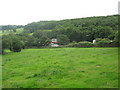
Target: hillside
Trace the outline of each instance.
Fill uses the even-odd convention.
[[[100,47],[114,47],[118,46],[118,39],[120,38],[118,34],[118,15],[111,15],[113,16],[108,16],[90,17],[85,18],[69,19],[57,21],[43,21],[30,23],[24,26],[19,25],[17,26],[14,25],[2,26],[2,32],[3,30],[2,36],[3,34],[3,40],[2,40],[4,45],[2,46],[5,46],[4,49],[13,48],[10,43],[20,43],[16,46],[18,46],[20,51],[22,47],[23,48],[40,47],[45,47],[50,46],[52,37],[53,38],[55,38],[58,40],[58,44],[61,46],[65,46],[66,45],[71,46],[71,43],[73,43],[72,46],[74,47],[78,46],[80,47],[82,46],[77,44],[84,44],[84,47],[92,46],[96,46],[97,45],[92,45],[92,41],[95,40],[96,40],[100,41],[97,46]],[[14,39],[16,36],[16,40]],[[15,44],[11,44],[13,45]],[[15,41],[17,42],[14,42]]]
[[[76,27],[88,27],[92,25],[95,26],[108,26],[112,27],[113,30],[117,30],[118,20],[118,15],[110,15],[108,16],[100,16],[94,17],[96,16],[92,17],[80,18],[72,19],[68,19],[56,21],[52,20],[53,21],[44,21],[36,22],[28,23],[28,24],[24,26],[25,25],[4,25],[0,26],[0,30],[8,30],[18,28],[24,28],[24,30],[27,30],[33,32],[35,30],[54,30],[57,26],[61,25],[65,26],[63,25],[72,25]]]
[[[113,15],[111,16],[106,16],[92,17],[83,18],[69,19],[57,21],[43,21],[30,23],[26,25],[25,25],[24,29],[29,31],[32,32],[36,30],[45,30],[49,29],[52,30],[50,29],[54,30],[57,26],[61,25],[63,26],[67,25],[69,26],[73,25],[73,26],[81,28],[82,27],[88,27],[92,25],[95,26],[108,26],[112,28],[113,30],[117,30],[118,20],[118,15]]]

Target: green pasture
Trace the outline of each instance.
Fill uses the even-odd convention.
[[[2,87],[2,55],[0,55],[0,90]]]
[[[2,62],[3,78],[2,76],[3,84],[3,88],[117,88],[118,86],[118,49],[116,48],[45,48],[43,49],[25,49],[20,52],[16,53],[12,52],[6,52],[5,56],[4,54],[3,56]]]

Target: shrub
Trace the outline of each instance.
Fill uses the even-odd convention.
[[[21,47],[18,43],[14,43],[12,51],[16,52],[20,52],[21,51]]]
[[[87,41],[83,41],[81,42],[75,43],[71,43],[66,46],[70,47],[93,47],[95,45],[92,43]]]
[[[96,43],[96,46],[99,47],[109,47],[110,41],[100,41]]]
[[[109,41],[110,43],[111,40],[107,38],[102,38],[104,39],[100,38],[96,38],[96,43],[100,41]]]
[[[114,40],[111,42],[110,43],[110,47],[119,47],[119,42],[118,42]]]
[[[79,47],[93,47],[95,45],[92,43],[87,41],[83,41],[78,43]]]
[[[57,36],[58,42],[60,45],[67,45],[70,41],[68,37],[67,36],[67,35],[62,34]]]
[[[38,40],[37,46],[40,47],[42,47],[49,46],[49,45],[51,41],[48,37],[44,36],[39,39]]]
[[[102,38],[98,38],[97,37],[95,46],[100,47],[117,47],[118,45],[118,44],[114,39],[113,41],[107,38],[101,39]]]
[[[20,52],[22,48],[24,43],[23,42],[18,39],[20,38],[14,38],[14,40],[12,42],[12,47],[11,45],[10,50],[16,52]]]
[[[68,47],[78,47],[78,43],[68,43],[70,44],[66,45]]]

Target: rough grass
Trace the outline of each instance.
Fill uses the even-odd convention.
[[[0,55],[0,90],[2,87],[2,55]]]
[[[17,53],[9,52],[5,54],[7,55],[3,55],[3,87],[6,88],[117,88],[118,86],[118,53],[117,48],[53,48],[51,49],[28,49],[22,50],[22,52]]]

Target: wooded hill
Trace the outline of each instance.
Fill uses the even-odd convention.
[[[82,18],[70,19],[63,20],[57,21],[43,21],[30,23],[26,25],[25,25],[24,29],[28,31],[33,32],[36,30],[52,30],[56,29],[56,27],[60,26],[60,25],[64,27],[68,26],[69,27],[77,27],[79,29],[86,27],[95,26],[106,26],[110,27],[114,30],[117,30],[118,20],[118,15],[113,15],[111,16],[107,16],[93,17]]]
[[[115,38],[115,34],[119,32],[117,32],[118,30],[118,15],[114,15],[110,16],[106,16],[92,17],[83,18],[69,19],[57,21],[43,21],[30,23],[26,25],[25,24],[24,30],[27,32],[31,32],[29,33],[33,32],[32,33],[37,31],[38,30],[52,30],[51,34],[49,31],[48,37],[51,38],[57,38],[57,36],[63,34],[67,36],[70,40],[71,41],[77,41],[75,42],[84,41],[92,41],[93,39],[100,38],[108,38],[112,40]]]
[[[69,19],[57,21],[43,21],[30,23],[24,26],[19,26],[11,25],[1,26],[3,31],[8,29],[12,31],[13,33],[14,35],[3,35],[2,39],[3,43],[3,49],[7,49],[8,48],[12,50],[15,46],[15,50],[16,52],[16,47],[20,49],[23,47],[24,48],[29,47],[27,48],[36,47],[43,47],[50,46],[51,40],[53,38],[57,38],[58,40],[58,44],[63,46],[78,47],[87,47],[100,46],[104,47],[108,46],[109,47],[114,46],[112,47],[118,46],[119,38],[120,35],[118,35],[118,23],[119,25],[118,19],[118,15],[112,15],[110,16],[89,17],[85,18]],[[23,32],[21,33],[14,33],[18,30],[14,30],[17,28],[23,28]],[[98,43],[93,45],[92,41],[95,39]],[[19,49],[18,51],[20,51]],[[23,46],[20,46],[21,45]]]

